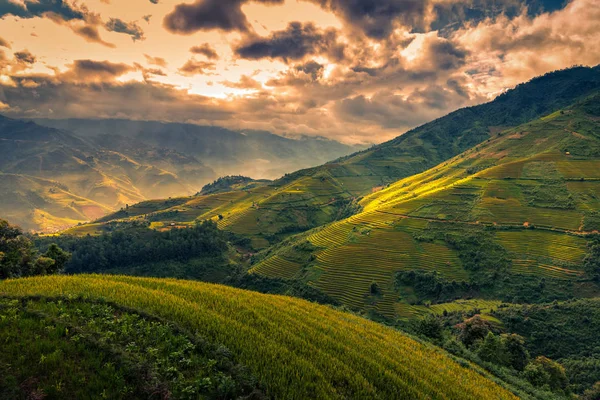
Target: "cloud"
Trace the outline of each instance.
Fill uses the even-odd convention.
[[[8,15],[12,15],[21,18],[28,18],[41,17],[47,15],[52,15],[64,21],[79,20],[85,20],[88,13],[86,6],[77,7],[63,0],[26,0],[19,2],[4,0],[0,4],[0,18]]]
[[[266,37],[251,37],[242,42],[239,46],[235,48],[235,53],[240,57],[246,59],[261,59],[263,58],[280,59],[287,63],[291,60],[299,60],[309,55],[324,54],[334,59],[339,60],[344,57],[344,45],[339,43],[336,29],[321,30],[312,23],[291,22],[285,30],[272,32],[270,36]]]
[[[244,3],[255,2],[265,4],[279,5],[284,3],[284,0],[197,0],[190,4],[184,3],[177,5],[173,11],[164,18],[163,25],[169,32],[185,35],[189,35],[199,31],[206,31],[216,29],[227,32],[234,31],[247,32],[251,31],[250,25],[241,7]]]
[[[103,82],[71,81],[65,78],[45,75],[15,76],[11,85],[0,84],[0,100],[9,105],[5,113],[15,116],[28,117],[43,117],[64,118],[68,117],[95,118],[122,118],[148,120],[202,122],[206,123],[226,120],[231,117],[232,112],[227,110],[226,106],[219,104],[215,105],[211,98],[192,94],[169,85],[165,85],[154,82],[130,82],[122,83],[113,81]],[[29,82],[36,83],[33,88]]]
[[[126,34],[132,37],[133,41],[140,40],[145,40],[144,33],[140,26],[135,22],[126,22],[118,18],[110,18],[108,22],[105,24],[106,30]]]
[[[251,90],[258,90],[262,89],[262,84],[251,77],[243,74],[238,82],[224,81],[219,83],[223,84],[221,85],[231,88]]]
[[[60,81],[67,82],[81,82],[85,83],[96,82],[112,82],[117,78],[129,72],[134,70],[134,68],[124,63],[114,63],[107,61],[81,60],[75,60],[70,66],[69,70],[56,76]]]
[[[206,57],[210,60],[218,60],[219,56],[215,49],[208,43],[204,43],[204,44],[196,46],[194,46],[190,48],[190,52],[194,54],[204,55]]]
[[[27,50],[22,50],[24,51],[15,52],[14,55],[17,61],[22,63],[29,64],[34,64],[36,61],[36,57],[31,53]]]
[[[164,58],[158,57],[153,57],[147,54],[143,54],[146,59],[148,64],[160,66],[161,67],[166,68],[168,64],[167,62]]]
[[[117,47],[113,44],[105,41],[101,38],[98,30],[96,26],[89,24],[81,26],[72,26],[72,29],[75,34],[81,37],[88,42],[100,44],[110,48],[114,48]]]
[[[214,71],[216,68],[216,64],[212,62],[198,61],[194,59],[190,59],[178,70],[181,75],[187,76],[202,75],[206,75],[210,73],[206,71]]]
[[[4,39],[1,36],[0,39],[0,47],[5,47],[9,49],[13,48],[12,47],[9,42]]]

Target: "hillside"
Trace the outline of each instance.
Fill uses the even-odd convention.
[[[57,231],[78,223],[96,219],[127,204],[137,203],[147,198],[195,193],[201,186],[215,177],[214,171],[195,159],[172,150],[157,149],[140,143],[130,143],[115,137],[109,140],[118,150],[111,150],[99,144],[82,139],[66,131],[43,127],[34,123],[0,117],[0,185],[1,189],[0,215],[28,229],[47,231]]]
[[[75,277],[53,277],[0,281],[0,294],[23,300],[15,302],[6,299],[0,300],[0,313],[12,317],[0,319],[0,329],[10,334],[12,328],[21,327],[23,333],[0,356],[0,367],[8,378],[0,384],[0,391],[14,390],[24,397],[33,393],[78,393],[86,397],[102,393],[110,381],[111,398],[142,398],[154,384],[164,395],[188,393],[213,398],[233,398],[257,389],[275,399],[339,398],[368,399],[513,399],[517,397],[481,375],[464,362],[462,367],[446,354],[430,345],[420,343],[399,332],[348,314],[293,298],[263,295],[216,285],[183,281],[90,275]],[[106,380],[90,376],[85,366],[102,367],[97,369]],[[40,374],[37,380],[26,379],[37,370]],[[37,334],[35,346],[25,346]],[[140,382],[139,377],[147,374],[153,378]],[[18,387],[15,382],[26,381],[30,383]],[[247,368],[247,372],[233,364],[239,363]],[[61,368],[53,372],[52,366],[61,364]],[[258,380],[254,385],[251,376]]]
[[[487,140],[508,127],[513,127],[559,110],[600,89],[600,67],[590,68],[578,67],[545,75],[510,90],[489,103],[460,110],[411,131],[391,141],[320,166],[288,174],[267,186],[228,193],[186,198],[175,206],[163,208],[160,204],[147,203],[138,211],[107,216],[103,221],[133,218],[145,218],[162,225],[184,225],[208,218],[218,219],[220,227],[252,238],[256,248],[264,248],[300,231],[305,231],[342,218],[356,212],[356,198],[371,194],[402,178],[420,173]]]
[[[591,297],[600,294],[599,286],[592,280],[597,274],[584,268],[589,238],[600,230],[598,213],[600,190],[600,95],[594,95],[570,107],[517,127],[498,132],[483,143],[423,173],[399,181],[360,200],[363,212],[287,241],[262,253],[251,272],[264,275],[301,279],[351,307],[394,319],[468,308],[494,309],[501,301],[518,303],[547,302],[575,297]],[[455,299],[473,299],[478,300],[451,302]]]

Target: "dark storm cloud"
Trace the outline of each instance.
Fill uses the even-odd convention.
[[[206,57],[211,60],[218,60],[219,56],[215,49],[208,43],[204,43],[204,44],[196,46],[190,48],[190,52],[194,54],[204,55]]]
[[[331,58],[338,60],[343,59],[344,55],[344,46],[338,43],[337,38],[337,32],[333,29],[322,30],[318,28],[312,23],[303,24],[299,22],[291,22],[285,30],[272,32],[270,36],[266,37],[252,37],[247,39],[239,46],[235,49],[235,53],[240,57],[246,59],[278,58],[286,62],[290,60],[298,60],[303,58],[308,55],[321,54],[327,55]]]
[[[323,75],[324,66],[314,61],[310,61],[304,64],[297,65],[293,68],[297,71],[302,72],[312,77],[313,80],[317,80],[319,78]]]
[[[413,27],[422,27],[427,10],[427,4],[430,2],[426,0],[309,0],[318,4],[323,8],[329,10],[338,15],[348,24],[361,30],[368,36],[375,38],[383,38],[389,36],[396,23],[406,26]]]
[[[32,64],[36,62],[36,57],[31,53],[27,50],[22,50],[24,51],[15,52],[14,55],[16,59],[20,62],[27,64]]]
[[[249,23],[241,8],[242,5],[249,2],[254,2],[266,4],[283,4],[285,0],[197,0],[193,3],[189,4],[184,3],[177,5],[173,11],[165,17],[163,23],[165,28],[169,31],[173,33],[188,35],[196,32],[217,29],[225,31],[236,31],[247,32],[251,30]]]
[[[0,18],[8,15],[12,15],[21,18],[30,18],[39,17],[49,13],[56,15],[61,19],[66,21],[75,20],[85,20],[87,13],[85,7],[78,8],[62,0],[25,0],[23,4],[18,4],[5,0],[0,0]]]
[[[123,33],[131,36],[134,41],[139,40],[143,40],[145,39],[143,30],[141,28],[136,22],[126,22],[118,18],[110,18],[108,22],[105,25],[107,30],[119,33]]]

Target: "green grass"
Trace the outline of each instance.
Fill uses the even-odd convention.
[[[269,396],[282,399],[333,398],[374,399],[512,399],[516,397],[468,367],[459,365],[445,353],[429,345],[420,343],[394,330],[355,316],[293,298],[263,295],[216,285],[184,281],[136,278],[117,276],[82,276],[74,277],[57,276],[7,281],[0,283],[0,293],[13,296],[84,296],[88,298],[101,298],[121,306],[139,309],[166,319],[170,322],[203,337],[210,343],[219,343],[227,346],[236,361],[245,365],[260,381]]]
[[[225,356],[225,351],[210,346],[199,338],[185,333],[172,324],[112,304],[72,298],[50,298],[38,297],[15,299],[0,297],[0,337],[3,343],[0,355],[0,397],[15,399],[45,398],[56,399],[106,398],[115,399],[146,399],[155,396],[179,398],[219,398],[249,394],[256,387],[256,380]]]

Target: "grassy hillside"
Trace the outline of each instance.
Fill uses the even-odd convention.
[[[545,75],[518,86],[489,103],[457,111],[413,130],[391,141],[320,166],[289,174],[267,186],[228,193],[190,198],[180,205],[155,210],[151,215],[117,213],[104,219],[146,218],[161,226],[180,225],[207,218],[218,219],[221,228],[252,237],[257,248],[263,248],[296,232],[303,231],[337,220],[356,211],[354,201],[362,196],[367,196],[402,178],[421,173],[430,168],[496,136],[500,131],[552,113],[600,89],[600,67],[592,68],[579,67]]]
[[[600,96],[595,95],[573,106],[520,126],[499,132],[478,146],[428,171],[399,181],[360,200],[363,212],[313,231],[263,253],[251,272],[268,276],[284,276],[302,280],[356,309],[368,310],[390,318],[405,318],[453,308],[455,304],[443,304],[458,298],[475,298],[513,302],[538,302],[598,295],[598,287],[584,271],[583,262],[588,250],[588,236],[597,233],[600,190]]]
[[[38,296],[17,304],[2,299],[0,311],[12,317],[0,319],[0,330],[22,325],[24,332],[23,337],[11,342],[10,350],[20,355],[12,359],[3,352],[0,365],[13,376],[21,377],[40,369],[40,380],[29,380],[32,390],[59,391],[79,382],[79,389],[94,395],[108,389],[105,381],[97,378],[82,384],[89,376],[84,367],[103,365],[102,373],[105,378],[120,377],[110,384],[111,389],[146,390],[145,384],[136,379],[137,365],[150,368],[157,384],[174,372],[190,385],[178,388],[187,391],[214,389],[213,380],[217,373],[209,368],[195,369],[197,376],[191,372],[193,366],[212,365],[216,368],[223,365],[212,361],[214,348],[220,354],[231,354],[231,360],[245,365],[267,395],[283,399],[329,398],[378,399],[512,399],[516,397],[466,365],[462,366],[432,346],[420,343],[396,331],[348,314],[293,298],[263,295],[216,285],[183,281],[133,278],[120,276],[62,276],[0,282],[0,293],[4,296]],[[249,390],[248,385],[242,385],[244,374],[234,375],[235,368],[228,368],[223,373],[237,390]],[[73,375],[60,378],[52,374],[52,365],[65,362],[73,367]],[[149,313],[164,319],[156,323],[137,317]],[[164,390],[175,391],[181,380],[169,380]],[[147,353],[143,351],[158,333],[163,337]],[[35,334],[41,337],[36,346],[22,346]],[[108,301],[110,305],[94,306],[93,298]],[[78,344],[91,341],[98,345],[84,349]],[[75,357],[83,357],[83,364],[73,365]],[[66,296],[72,300],[58,301],[55,296]],[[191,346],[185,344],[194,341],[205,345]],[[196,332],[192,337],[181,332]],[[79,343],[71,338],[76,333]],[[177,357],[186,359],[177,364]]]

